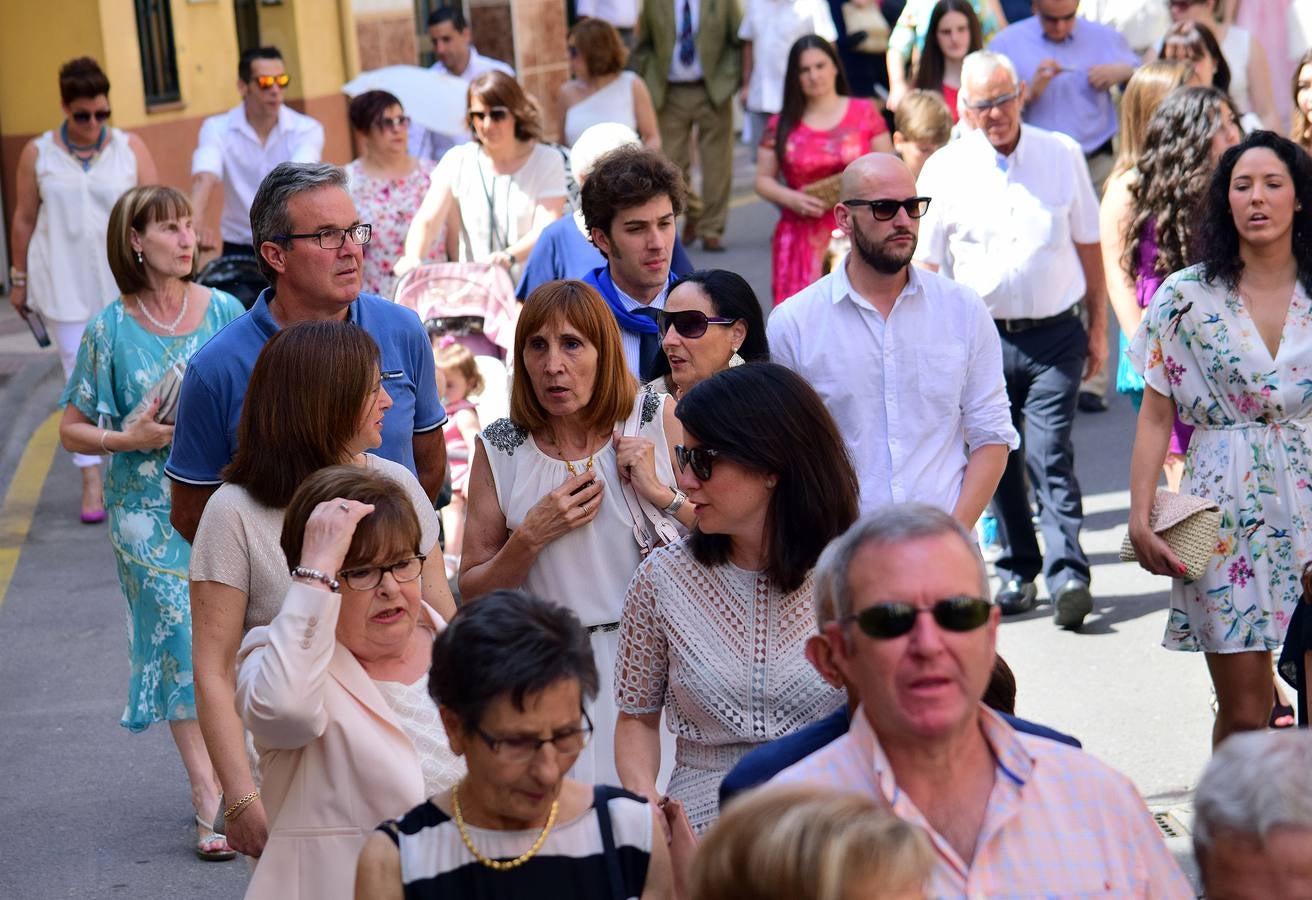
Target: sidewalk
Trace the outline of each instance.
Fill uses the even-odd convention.
[[[0,424],[0,500],[4,496],[19,458],[36,427],[53,411],[62,383],[62,373],[55,347],[39,348],[26,324],[9,303],[7,295],[0,295]]]

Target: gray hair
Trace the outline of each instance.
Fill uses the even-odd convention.
[[[986,50],[980,50],[969,54],[963,59],[960,80],[959,106],[963,98],[967,97],[969,83],[988,80],[999,68],[1004,70],[1009,74],[1014,86],[1019,88],[1021,81],[1013,62],[1003,54]]]
[[[263,258],[260,249],[263,243],[291,232],[293,227],[288,210],[289,203],[297,195],[322,188],[333,186],[347,191],[348,178],[344,169],[328,163],[307,163],[285,162],[276,166],[262,181],[254,197],[250,211],[252,239],[260,271],[272,285],[276,283],[277,273],[271,269]]]
[[[854,604],[850,578],[851,564],[857,553],[868,544],[877,544],[889,547],[924,538],[951,535],[958,537],[971,552],[977,562],[981,596],[988,596],[987,570],[973,537],[955,518],[938,508],[920,503],[904,503],[884,506],[858,520],[842,535],[831,542],[822,553],[815,567],[813,586],[813,599],[818,629],[822,630],[827,623],[844,618],[852,613]]]
[[[1193,838],[1195,853],[1201,855],[1216,839],[1218,831],[1229,830],[1264,839],[1272,829],[1281,826],[1312,829],[1312,733],[1300,729],[1282,733],[1258,731],[1237,733],[1227,738],[1216,750],[1204,771],[1196,790]]]

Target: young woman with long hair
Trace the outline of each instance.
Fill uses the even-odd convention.
[[[939,0],[931,13],[925,45],[915,72],[914,88],[941,92],[955,122],[958,118],[957,97],[961,84],[961,65],[966,55],[983,47],[982,29],[979,19],[968,0]]]

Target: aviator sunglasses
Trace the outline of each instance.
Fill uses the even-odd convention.
[[[910,218],[919,219],[925,215],[932,199],[928,197],[912,197],[904,200],[885,199],[869,200],[854,199],[841,201],[842,204],[851,208],[866,206],[870,208],[872,216],[878,221],[889,221],[895,217],[899,209],[905,210]]]
[[[709,325],[732,325],[737,319],[722,317],[709,317],[700,311],[694,310],[668,312],[661,310],[657,315],[658,332],[662,335],[672,326],[679,335],[686,338],[693,339],[702,337],[708,329]]]
[[[250,80],[263,90],[271,89],[275,84],[280,87],[285,88],[289,85],[291,79],[290,75],[285,73],[277,75],[262,75],[254,77]]]
[[[676,445],[674,449],[676,461],[681,471],[691,468],[695,476],[701,481],[706,481],[711,478],[714,459],[720,455],[720,451],[703,447],[689,448],[682,445]]]
[[[70,118],[81,124],[86,124],[93,118],[98,122],[105,122],[111,117],[112,113],[108,108],[103,110],[89,111],[78,111],[70,113]]]
[[[926,610],[911,604],[898,602],[880,603],[838,620],[840,624],[855,622],[863,633],[872,638],[881,640],[898,638],[911,632],[920,613],[929,613],[939,627],[947,631],[962,633],[975,630],[987,622],[992,606],[989,600],[962,595],[939,600]]]

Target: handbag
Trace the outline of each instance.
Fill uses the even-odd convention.
[[[632,521],[632,533],[643,560],[658,547],[677,542],[681,537],[678,529],[665,514],[640,496],[630,481],[620,478],[623,485],[621,493]],[[646,403],[647,393],[640,390],[634,406],[620,433],[624,436],[637,436],[642,410]]]
[[[840,172],[833,175],[805,185],[801,188],[802,192],[819,200],[827,207],[833,207],[839,202],[842,173]]]
[[[145,394],[124,420],[124,429],[131,428],[145,413],[157,397],[161,401],[154,415],[155,421],[169,426],[175,424],[181,387],[186,368],[186,363],[178,361],[168,368],[163,375]]]
[[[1222,515],[1217,504],[1205,498],[1158,489],[1150,515],[1150,526],[1153,532],[1165,540],[1185,568],[1185,579],[1192,581],[1202,577],[1219,541]],[[1136,562],[1138,559],[1127,531],[1120,548],[1119,559],[1126,562]]]

